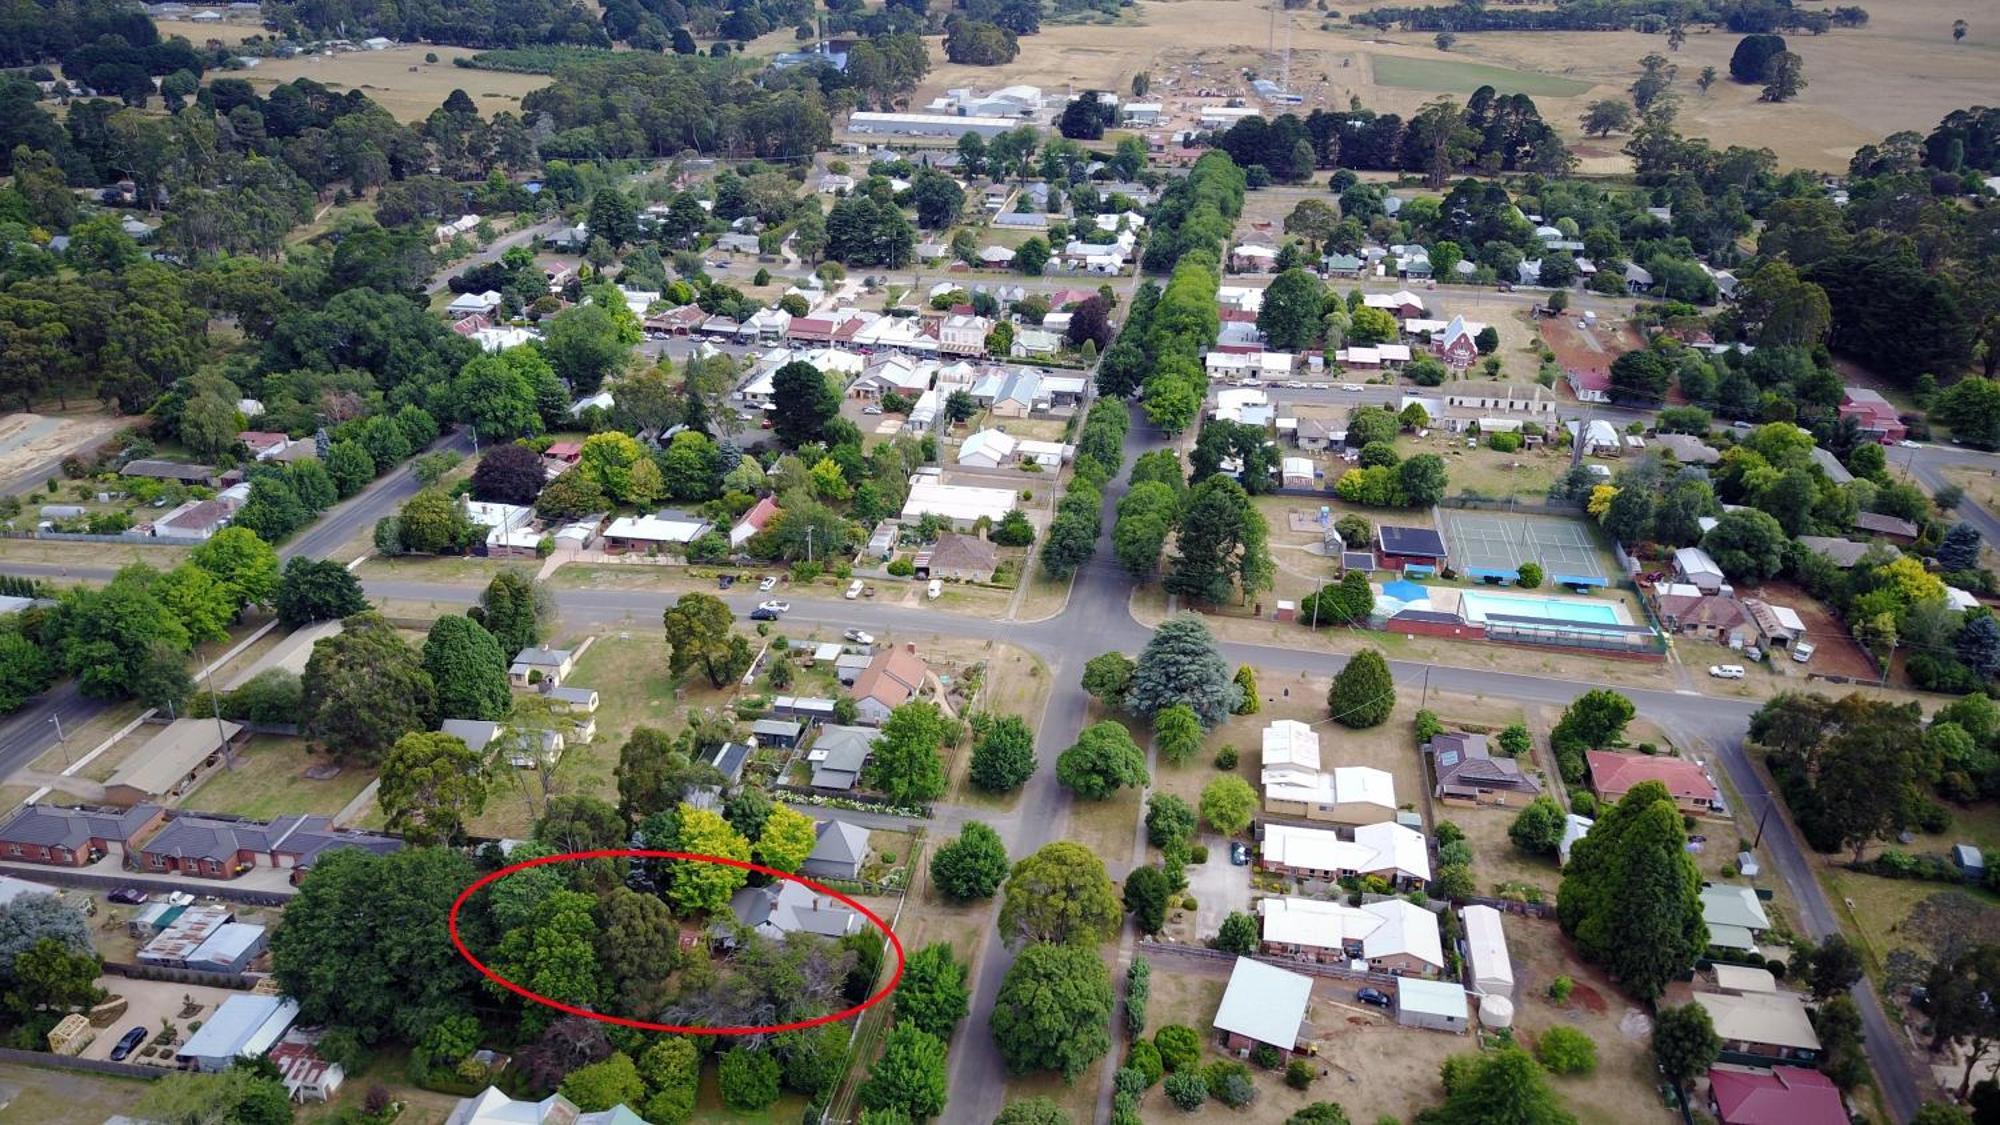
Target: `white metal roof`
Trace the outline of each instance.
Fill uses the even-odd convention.
[[[1741,996],[1697,992],[1692,998],[1708,1010],[1717,1033],[1726,1041],[1774,1045],[1818,1051],[1821,1043],[1807,1016],[1802,1000],[1796,993],[1782,992]]]
[[[1430,878],[1429,859],[1422,835],[1411,829],[1387,821],[1357,828],[1352,841],[1341,839],[1336,832],[1275,823],[1267,824],[1261,852],[1268,862],[1288,867],[1312,870],[1340,870],[1367,873],[1392,872],[1402,877]]]
[[[1264,919],[1263,936],[1266,941],[1319,948],[1338,948],[1348,941],[1360,941],[1364,957],[1371,959],[1402,954],[1414,956],[1428,964],[1442,968],[1444,960],[1436,917],[1426,910],[1402,899],[1387,899],[1355,908],[1340,902],[1294,897],[1276,897],[1260,900],[1257,906]]]
[[[1407,977],[1397,981],[1397,1002],[1399,1010],[1460,1020],[1467,1020],[1469,1012],[1465,990],[1458,983],[1450,981],[1435,981]]]
[[[1312,982],[1310,977],[1245,957],[1238,957],[1213,1024],[1220,1030],[1242,1035],[1254,1040],[1287,1049],[1295,1045],[1310,1001]]]
[[[1473,905],[1465,908],[1462,915],[1474,986],[1482,994],[1512,994],[1514,979],[1500,912],[1491,906]]]
[[[713,526],[706,521],[649,516],[631,517],[615,518],[604,533],[607,538],[657,542],[688,543],[698,538]]]
[[[1267,768],[1278,766],[1295,766],[1313,770],[1320,769],[1320,737],[1307,724],[1293,720],[1277,720],[1266,727],[1263,733],[1263,765]]]
[[[957,521],[973,521],[986,515],[996,522],[1004,518],[1016,505],[1016,494],[1013,490],[945,484],[939,477],[919,474],[911,478],[910,490],[901,514],[905,521],[918,519],[925,514],[935,514]]]

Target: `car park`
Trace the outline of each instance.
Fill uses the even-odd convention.
[[[865,645],[872,645],[875,640],[873,635],[860,629],[847,629],[843,635],[843,639],[849,642]]]
[[[1392,1007],[1393,1001],[1388,994],[1378,989],[1370,987],[1362,987],[1357,992],[1356,997],[1359,1002],[1380,1008],[1387,1009]]]
[[[116,1043],[109,1054],[109,1059],[115,1062],[124,1060],[144,1043],[149,1033],[149,1028],[144,1026],[130,1028]]]
[[[1740,680],[1745,678],[1746,672],[1744,667],[1740,665],[1714,665],[1709,667],[1709,674],[1713,677],[1721,679]]]

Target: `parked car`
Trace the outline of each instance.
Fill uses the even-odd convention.
[[[934,600],[941,596],[943,584],[941,579],[931,579],[928,585],[927,592],[927,597]]]
[[[757,608],[777,614],[782,614],[789,611],[790,607],[789,602],[776,600],[768,600],[761,603]]]
[[[867,416],[880,415],[884,413],[883,408],[878,405],[870,405],[863,408],[862,413]]]
[[[144,904],[150,897],[148,893],[135,887],[123,887],[112,891],[107,896],[108,901],[119,904],[130,905]]]
[[[778,578],[774,575],[767,575],[759,582],[758,587],[759,592],[768,593],[775,589],[778,583]]]
[[[723,574],[718,577],[718,587],[725,590],[730,589],[735,584],[736,578],[733,574]]]
[[[846,600],[854,600],[858,598],[866,583],[859,579],[853,579],[843,595]]]
[[[847,629],[843,635],[844,640],[857,644],[872,645],[875,639],[871,633],[858,629]]]
[[[1913,440],[1905,439],[1897,443],[1899,447],[1911,449],[1919,449],[1924,448],[1923,444]]]
[[[1808,662],[1816,651],[1816,646],[1806,641],[1800,641],[1792,648],[1792,660],[1802,664]]]
[[[1357,990],[1356,999],[1362,1003],[1385,1009],[1392,1007],[1392,999],[1387,993],[1372,987],[1364,987]]]
[[[1230,844],[1230,862],[1237,866],[1247,866],[1250,861],[1249,851],[1246,845],[1238,841]]]
[[[113,1047],[109,1055],[110,1061],[122,1061],[145,1042],[150,1030],[145,1026],[136,1026],[127,1031]]]
[[[1359,392],[1364,389],[1363,385],[1352,383],[1344,383],[1340,385],[1340,390],[1348,392]]]
[[[760,607],[751,612],[749,619],[755,621],[773,621],[779,619],[779,614],[775,611]]]
[[[1709,667],[1709,674],[1713,677],[1721,679],[1740,680],[1745,678],[1746,672],[1744,667],[1740,665],[1714,665]]]

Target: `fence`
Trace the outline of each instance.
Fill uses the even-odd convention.
[[[1473,896],[1469,896],[1462,901],[1461,905],[1480,905],[1487,906],[1505,913],[1521,915],[1541,919],[1555,918],[1556,910],[1553,904]]]
[[[199,546],[208,540],[200,537],[165,535],[104,535],[81,533],[0,531],[0,538],[107,543],[129,546]]]
[[[180,892],[249,905],[266,906],[284,906],[292,902],[293,893],[235,887],[220,881],[175,881],[153,878],[137,873],[105,875],[52,866],[13,864],[0,864],[0,872],[36,882],[89,890],[111,890],[123,887],[134,887],[161,894]]]
[[[1472,495],[1446,496],[1438,502],[1440,507],[1473,510],[1505,510],[1533,514],[1569,517],[1581,517],[1588,513],[1583,505],[1542,501],[1524,501],[1514,498],[1490,498]]]
[[[44,1052],[28,1051],[11,1048],[0,1048],[0,1061],[35,1067],[47,1067],[149,1080],[153,1080],[176,1071],[166,1068],[144,1066],[107,1060],[87,1059]]]
[[[1256,961],[1304,974],[1394,988],[1400,979],[1396,975],[1366,970],[1354,970],[1338,964],[1261,954],[1249,955]],[[1145,954],[1169,954],[1221,963],[1234,963],[1240,955],[1224,951],[1182,944],[1141,941],[1137,943],[1138,951]]]
[[[197,985],[233,990],[246,991],[255,987],[260,978],[234,973],[222,973],[144,964],[105,961],[104,968],[107,973],[137,980],[145,980]]]

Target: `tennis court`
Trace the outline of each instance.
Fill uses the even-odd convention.
[[[1569,586],[1609,586],[1597,549],[1587,529],[1574,520],[1553,517],[1446,509],[1442,511],[1451,554],[1462,572],[1471,578],[1515,581],[1521,563],[1538,562],[1551,584]]]

